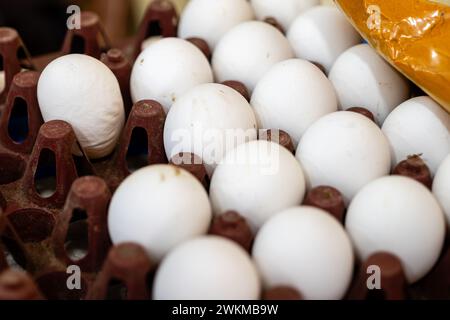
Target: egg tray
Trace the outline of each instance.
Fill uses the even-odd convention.
[[[130,242],[112,247],[107,228],[107,210],[113,191],[130,173],[127,158],[136,148],[136,141],[148,152],[146,164],[169,163],[164,151],[163,136],[165,113],[159,102],[148,100],[132,105],[129,90],[131,63],[138,56],[143,40],[150,36],[176,36],[178,18],[174,8],[168,1],[160,0],[150,3],[136,37],[112,47],[96,14],[84,11],[81,16],[81,29],[68,30],[61,52],[31,59],[17,32],[8,28],[0,28],[0,54],[3,58],[6,87],[0,98],[1,107],[0,132],[0,271],[0,299],[149,299],[152,279],[157,266],[148,257],[144,249]],[[77,36],[84,41],[83,53],[101,59],[113,72],[119,81],[127,115],[127,121],[113,155],[102,159],[91,161],[86,157],[71,126],[63,121],[43,122],[37,100],[37,84],[40,70],[56,57],[73,52],[74,40]],[[413,286],[408,287],[400,260],[387,253],[377,253],[359,265],[346,298],[353,300],[376,299],[450,299],[450,246],[447,240],[441,258],[430,274]],[[253,239],[252,231],[244,219],[236,212],[228,212],[213,219],[209,233],[230,238],[250,252]],[[330,187],[319,187],[309,192],[303,203],[322,208],[343,222],[346,208],[339,191]],[[190,154],[181,154],[170,161],[174,165],[180,166],[194,174],[208,190],[209,179],[204,166],[193,159],[197,156]],[[412,176],[429,187],[432,179],[423,163],[416,159],[410,159],[397,167],[394,173]],[[301,299],[301,293],[287,287],[277,287],[264,291],[262,299]],[[383,290],[369,291],[366,284],[367,268],[370,264],[381,267]],[[47,197],[42,196],[35,179],[50,172],[55,176],[55,192]],[[72,266],[78,266],[82,272],[80,289],[71,290],[67,284]],[[294,153],[292,141],[284,131],[276,140]],[[26,108],[26,122],[21,124],[16,121],[18,101]],[[77,245],[85,248],[84,256],[76,258],[70,255],[68,247]],[[234,80],[226,83],[249,99],[246,87]],[[206,43],[200,39],[189,39],[210,57],[210,53]],[[261,139],[274,140],[270,129]],[[24,65],[32,71],[20,72]],[[18,56],[18,52],[25,52],[25,59]],[[27,273],[16,272],[17,268],[25,269]],[[22,137],[17,140],[16,133],[22,133]],[[366,114],[366,110],[354,110]]]

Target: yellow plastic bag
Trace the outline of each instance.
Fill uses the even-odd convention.
[[[450,0],[335,0],[337,4],[346,14],[352,23],[362,35],[385,59],[442,105],[450,113]]]

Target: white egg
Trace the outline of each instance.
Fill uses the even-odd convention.
[[[287,30],[296,17],[303,11],[312,7],[320,4],[320,0],[282,0],[284,1],[276,0],[251,0],[251,3],[254,9],[256,15],[258,19],[262,20],[269,17],[273,17],[282,25],[285,30]]]
[[[227,151],[242,143],[257,139],[256,121],[252,108],[241,94],[227,86],[219,84],[203,84],[194,88],[180,98],[172,107],[168,113],[164,129],[164,143],[167,156],[170,159],[175,155],[181,152],[191,152],[202,158],[210,176]]]
[[[5,73],[4,71],[0,71],[0,93],[2,93],[5,87]]]
[[[133,102],[148,99],[156,100],[162,104],[166,112],[179,97],[190,89],[199,84],[213,82],[213,76],[211,68],[208,61],[202,52],[195,46],[188,41],[176,38],[165,38],[155,42],[144,50],[138,57],[133,67],[130,82],[130,86]]]
[[[216,79],[220,82],[231,80],[239,81],[246,85],[251,93],[259,80],[275,63],[295,57],[293,51],[288,41],[281,32],[267,23],[256,21],[242,23],[228,31],[221,39],[216,47],[212,61],[213,68]]]
[[[253,20],[254,16],[252,8],[247,0],[190,0],[181,14],[178,33],[181,38],[199,37],[205,40],[208,44],[212,51],[220,39],[228,30],[241,23],[246,21]]]
[[[337,111],[337,98],[333,87],[331,83],[323,73],[314,65],[306,61],[298,59],[291,59],[278,63],[272,67],[258,83],[252,95],[251,104],[254,108],[258,123],[259,128],[270,129],[280,129],[285,131],[292,137],[295,146],[297,145],[302,135],[311,124],[326,114]]]
[[[426,187],[412,179],[400,176],[388,176],[374,181],[362,189],[355,197],[348,210],[346,218],[346,228],[352,240],[360,260],[364,260],[377,252],[388,252],[394,254],[402,261],[408,281],[414,283],[428,273],[438,259],[443,245],[445,234],[445,222],[443,213],[437,201]]]
[[[446,216],[448,225],[450,228],[450,153],[442,163],[439,168],[435,176],[433,184],[433,193],[439,202]]]
[[[161,36],[153,36],[144,40],[141,45],[141,51],[143,51],[150,46],[155,43],[164,38]]]
[[[354,112],[341,111],[326,115],[317,121],[306,131],[299,144],[296,155],[300,162],[305,174],[309,188],[325,185],[335,187],[343,194],[344,200],[348,204],[356,193],[369,182],[390,173],[390,156],[389,145],[381,130],[368,118]]]
[[[382,127],[383,132],[388,139],[391,147],[392,159],[392,166],[406,159],[411,155],[420,155],[434,175],[437,170],[439,165],[450,152],[450,115],[433,100],[428,97],[424,96],[411,99],[398,106],[388,117]]]
[[[227,239],[215,236],[205,236],[188,241],[173,249],[162,262],[156,273],[153,290],[155,300],[254,300],[259,299],[261,286],[256,267],[246,252],[238,245]]]
[[[287,36],[294,50],[297,57],[318,63],[322,65],[328,73],[336,59],[346,50],[360,43],[361,39],[358,33],[348,21],[343,13],[335,7],[327,6],[316,6],[300,14],[291,25]]]
[[[348,236],[338,221],[325,211],[311,207],[295,207],[277,214],[264,225],[256,237],[253,249],[253,257],[262,277],[263,283],[266,287],[289,286],[298,290],[305,299],[341,299],[345,294],[352,278],[354,260],[352,246]]]
[[[124,180],[112,197],[108,217],[108,226],[111,238],[114,244],[125,242],[135,242],[145,247],[152,259],[158,261],[173,247],[191,238],[207,232],[211,218],[211,209],[207,194],[200,182],[192,175],[186,171],[170,165],[152,165],[137,171]]]
[[[228,152],[222,162],[216,169],[212,178],[210,188],[210,198],[214,213],[218,215],[230,210],[237,211],[247,220],[254,231],[258,230],[270,217],[284,209],[301,204],[305,193],[305,181],[301,167],[296,159],[288,150],[273,142],[259,140],[240,145],[233,150]]]
[[[345,110],[352,107],[362,107],[367,109],[373,113],[378,124],[381,125],[392,110],[409,97],[409,87],[408,83],[404,77],[394,69],[385,61],[367,44],[362,44],[353,47],[341,54],[334,64],[329,74],[329,78],[335,87],[341,109]]]
[[[87,55],[71,54],[56,59],[46,66],[41,75],[38,82],[37,93],[40,108],[43,118],[47,122],[53,120],[63,120],[71,124],[81,145],[89,158],[100,158],[108,155],[113,151],[125,121],[124,106],[118,81],[110,69],[100,61]]]

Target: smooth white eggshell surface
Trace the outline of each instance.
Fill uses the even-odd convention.
[[[118,81],[110,69],[100,61],[87,55],[71,54],[56,59],[46,66],[39,79],[37,89],[37,95],[40,108],[44,121],[63,120],[71,124],[79,141],[89,158],[99,158],[109,155],[115,147],[125,121],[125,115],[122,97]]]
[[[305,181],[301,167],[296,159],[288,150],[273,142],[259,140],[240,145],[227,153],[221,164],[217,167],[212,178],[210,188],[210,197],[214,213],[221,214],[229,210],[235,210],[245,217],[254,231],[258,230],[270,217],[284,209],[301,204],[305,191]]]
[[[195,46],[186,40],[175,38],[165,38],[155,42],[142,51],[138,57],[133,67],[130,82],[131,95],[134,102],[146,99],[150,99],[155,100],[162,104],[166,112],[168,111],[171,106],[180,96],[193,87],[199,84],[213,82],[213,76],[211,68],[208,61],[202,52]]]
[[[362,42],[359,34],[347,20],[344,14],[338,8],[330,6],[316,6],[300,14],[291,25],[287,36],[294,50],[297,57],[322,64],[328,74],[334,62],[342,52]]]
[[[185,242],[170,252],[160,265],[156,274],[153,289],[153,295],[156,300],[254,300],[259,299],[261,285],[255,265],[245,251],[235,243],[227,239],[214,236],[204,236]]]
[[[265,287],[284,286],[290,286],[298,290],[305,299],[341,299],[345,294],[352,278],[354,261],[352,245],[345,231],[338,221],[325,211],[311,207],[296,207],[284,211],[271,218],[262,228],[256,237],[253,249],[253,257],[262,277],[263,283]]]
[[[432,189],[435,196],[438,200],[440,204],[443,209],[447,219],[447,223],[450,228],[450,153],[441,164],[435,176]]]
[[[331,83],[318,67],[304,60],[296,59],[292,59],[277,63],[272,67],[258,83],[252,95],[251,104],[253,106],[258,122],[259,128],[270,129],[280,129],[286,131],[291,137],[295,145],[297,145],[302,135],[311,124],[326,114],[337,111],[337,98],[333,87]]]
[[[369,118],[354,112],[342,111],[326,115],[310,126],[303,136],[298,147],[296,155],[300,162],[304,171],[308,187],[311,188],[324,185],[336,188],[343,194],[344,200],[348,204],[356,193],[368,183],[378,178],[390,174],[390,162],[391,164],[389,145],[387,140],[380,129]]]
[[[180,98],[172,107],[168,113],[164,129],[164,142],[166,154],[169,159],[181,152],[191,152],[202,158],[210,175],[227,151],[242,143],[257,139],[256,121],[253,111],[248,102],[238,92],[231,88],[220,84],[203,84],[194,88]]]
[[[113,243],[135,242],[145,247],[152,259],[158,261],[173,247],[191,238],[207,232],[211,218],[211,209],[207,194],[200,182],[192,175],[186,171],[170,165],[154,165],[140,169],[125,179],[113,195],[108,214],[108,227]]]
[[[445,234],[445,220],[441,208],[432,194],[426,187],[412,179],[400,176],[389,176],[374,181],[361,190],[355,197],[348,210],[345,224],[360,260],[365,260],[373,254],[382,251],[394,254],[402,261],[408,281],[414,283],[428,273],[437,261],[443,245]]]
[[[373,113],[378,124],[382,125],[384,121],[391,111],[401,103],[409,98],[409,85],[406,79],[378,55],[375,50],[366,44],[362,44],[352,47],[341,54],[334,64],[329,74],[329,78],[335,87],[341,109],[345,110],[352,107],[362,107],[367,109]]]
[[[411,155],[420,155],[429,167],[433,174],[435,174],[440,164],[450,152],[450,115],[433,100],[428,97],[424,96],[411,99],[398,106],[389,116],[386,120],[382,128],[383,132],[388,139],[391,147],[392,155],[392,166],[394,166]]]
[[[287,30],[298,14],[316,5],[320,4],[320,0],[255,0],[251,0],[251,3],[254,9],[256,15],[258,19],[262,20],[268,17],[273,17],[282,25],[285,30]]]
[[[158,41],[163,39],[163,37],[161,36],[153,36],[144,40],[141,45],[141,51],[145,50],[147,48]]]
[[[212,63],[215,76],[218,82],[233,80],[239,81],[246,85],[251,93],[259,80],[272,66],[278,62],[295,57],[289,42],[279,30],[272,26],[266,23],[257,21],[251,21],[242,23],[228,31],[220,40],[213,55]]]
[[[183,38],[198,37],[203,39],[208,43],[209,47],[213,50],[220,39],[229,29],[245,21],[253,20],[254,16],[253,9],[247,0],[190,0],[181,14],[179,28],[179,37]]]

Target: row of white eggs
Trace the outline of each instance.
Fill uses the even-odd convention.
[[[387,176],[374,180],[359,191],[349,206],[344,227],[331,215],[319,209],[305,206],[297,206],[301,200],[281,208],[269,215],[264,216],[265,204],[276,206],[283,202],[285,196],[299,199],[304,188],[295,177],[267,186],[279,177],[255,175],[255,170],[241,170],[237,181],[234,171],[230,183],[234,185],[242,184],[248,188],[228,190],[241,200],[240,206],[258,206],[262,211],[243,211],[248,219],[261,224],[254,227],[256,237],[250,257],[240,246],[228,240],[205,235],[211,220],[214,204],[217,199],[211,186],[210,203],[207,193],[197,179],[183,170],[167,165],[154,165],[139,170],[126,179],[113,196],[109,212],[108,223],[112,238],[115,243],[131,241],[139,243],[145,247],[153,259],[161,262],[155,278],[154,295],[155,299],[258,299],[262,287],[289,286],[298,290],[307,299],[341,299],[348,289],[353,275],[355,256],[360,262],[377,252],[389,252],[395,254],[402,261],[408,281],[413,284],[427,274],[435,264],[442,250],[446,229],[444,216],[438,202],[431,192],[421,184],[409,178],[398,176]],[[450,187],[450,155],[442,165],[434,184],[434,194],[448,202]],[[281,152],[286,162],[295,168],[294,172],[301,176],[301,170],[288,151],[272,142],[256,141],[249,143],[245,156],[255,157],[258,145],[267,144]],[[242,144],[233,152],[242,152],[246,148]]]
[[[341,109],[362,106],[370,110],[375,116],[378,124],[382,125],[389,113],[409,96],[408,83],[375,53],[368,45],[351,46],[360,40],[343,40],[334,35],[353,35],[349,38],[354,38],[356,33],[337,9],[332,7],[318,6],[301,14],[299,20],[317,12],[317,17],[312,20],[318,32],[310,39],[290,41],[294,46],[299,45],[299,52],[311,50],[318,55],[326,51],[330,61],[337,59],[330,73],[329,81],[309,64],[297,60],[278,62],[294,57],[289,43],[283,35],[270,25],[259,22],[245,22],[231,29],[222,39],[224,50],[222,67],[215,67],[214,62],[221,53],[214,51],[212,69],[200,51],[191,44],[181,39],[165,39],[157,42],[142,53],[135,63],[131,80],[131,89],[133,100],[152,99],[159,101],[167,111],[179,97],[198,84],[213,82],[214,76],[218,82],[225,80],[239,80],[254,90],[251,103],[255,111],[259,128],[279,128],[287,131],[296,143],[309,125],[325,114]],[[71,122],[80,137],[81,143],[91,158],[99,158],[107,155],[115,145],[119,130],[124,121],[119,95],[111,73],[102,65],[79,56],[70,56],[55,60],[45,69],[39,85],[39,93],[45,121],[60,118]],[[437,139],[434,146],[427,143],[424,147],[442,151],[438,158],[448,151],[448,147],[441,148],[442,139]],[[327,18],[330,10],[336,17],[335,33],[324,27],[335,20]],[[435,170],[439,159],[433,158],[426,162]],[[68,113],[64,111],[73,103],[78,104],[76,110]],[[404,158],[406,154],[394,152],[394,161]],[[102,126],[94,125],[99,120],[96,115],[104,117]],[[60,81],[61,74],[68,74],[67,79]],[[67,108],[60,108],[66,101],[70,104]],[[87,111],[95,108],[96,112],[94,116]],[[315,61],[324,65],[331,64],[324,61]],[[307,28],[300,28],[300,31],[309,32]],[[407,128],[417,128],[414,124]],[[280,49],[287,52],[274,52]],[[226,45],[231,37],[230,46]],[[79,97],[84,97],[79,104]],[[347,47],[349,49],[339,56]],[[85,119],[87,113],[91,118]]]
[[[443,159],[450,151],[450,117],[428,97],[420,97],[405,102],[389,113],[409,96],[407,83],[366,45],[358,45],[336,38],[336,31],[315,34],[303,48],[294,48],[297,55],[331,67],[329,81],[317,67],[303,60],[293,59],[294,51],[286,38],[274,28],[261,22],[245,22],[228,31],[215,47],[212,69],[197,48],[182,39],[162,39],[144,50],[134,66],[131,87],[134,99],[154,99],[160,101],[168,112],[165,130],[165,147],[169,157],[180,151],[191,151],[196,142],[189,139],[182,148],[171,139],[178,130],[190,130],[196,124],[203,129],[246,129],[248,140],[256,139],[256,127],[286,130],[298,144],[297,159],[286,150],[270,142],[254,141],[224,150],[224,161],[203,158],[212,177],[210,197],[197,180],[185,171],[168,166],[152,166],[138,171],[125,180],[114,195],[109,214],[109,229],[114,242],[133,241],[142,244],[156,261],[163,259],[157,275],[154,289],[156,298],[258,298],[261,278],[265,287],[280,284],[294,286],[307,298],[341,298],[348,286],[353,269],[353,252],[350,237],[360,260],[379,250],[396,253],[403,261],[410,283],[418,280],[430,270],[441,250],[445,231],[444,215],[436,200],[426,188],[408,178],[388,177],[391,165],[413,154],[421,154],[434,173]],[[120,91],[112,73],[97,60],[78,55],[71,55],[53,61],[43,72],[38,87],[39,102],[45,120],[62,119],[72,123],[81,143],[92,159],[108,155],[115,145],[124,121]],[[253,261],[237,246],[223,239],[207,238],[185,241],[208,231],[212,211],[218,214],[229,209],[237,210],[246,217],[255,232],[259,230],[253,251]],[[346,225],[349,237],[337,221],[317,209],[295,206],[301,203],[307,188],[324,184],[339,188],[350,205]],[[450,160],[446,160],[436,176],[434,191],[449,215]],[[213,81],[214,75],[217,80],[240,80],[253,91],[251,105],[231,88],[216,84],[203,84]],[[314,16],[319,31],[331,21],[332,8],[316,7],[304,13],[304,17]],[[350,112],[334,112],[354,106],[363,106],[372,111],[383,130],[364,117]],[[276,174],[265,174],[261,167],[275,160],[278,164]],[[239,154],[249,163],[243,166],[232,162]],[[290,29],[288,39],[303,39]],[[220,138],[212,148],[224,149]],[[311,49],[313,56],[303,57],[298,52],[308,53]],[[335,40],[341,47],[333,45],[320,47]],[[323,61],[314,58],[326,53]]]

